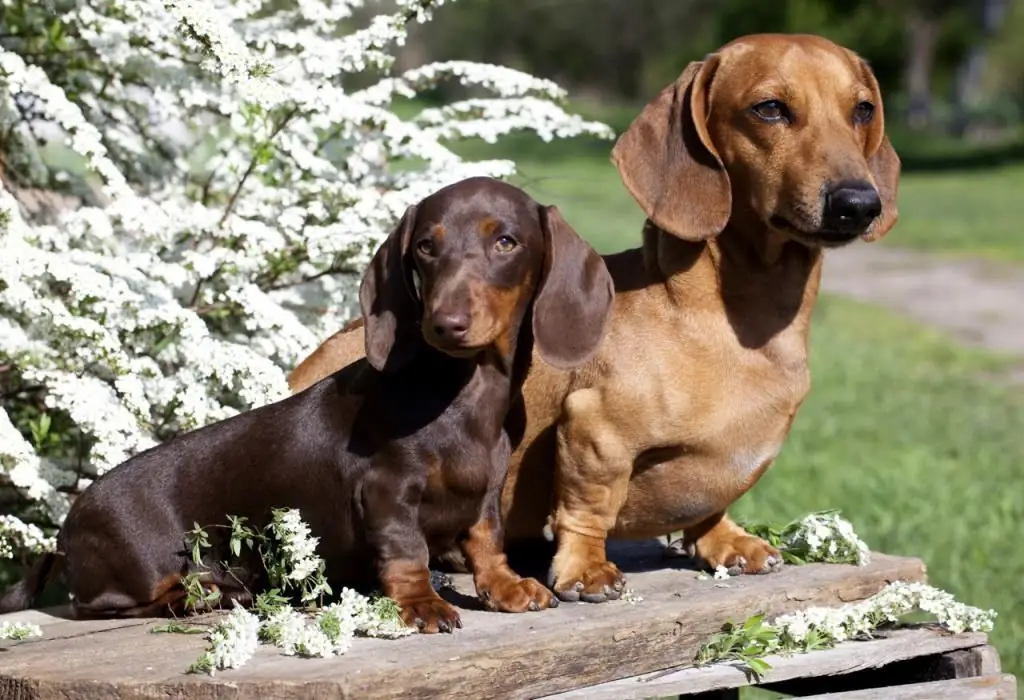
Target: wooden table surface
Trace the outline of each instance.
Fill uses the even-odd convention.
[[[564,603],[554,610],[516,615],[465,609],[462,628],[451,635],[417,635],[397,640],[358,639],[348,654],[330,659],[296,659],[266,645],[243,668],[219,672],[213,677],[184,674],[206,645],[202,635],[150,634],[159,620],[72,621],[61,608],[0,616],[4,620],[34,622],[43,628],[43,637],[21,642],[0,642],[0,696],[3,700],[104,698],[284,698],[366,699],[459,697],[468,698],[532,698],[689,664],[700,646],[728,620],[740,621],[757,612],[775,615],[814,605],[836,605],[869,597],[893,580],[924,581],[927,575],[921,560],[874,554],[869,566],[829,565],[789,566],[772,575],[699,580],[693,570],[662,559],[660,544],[654,541],[619,547],[611,556],[628,570],[628,586],[644,599],[634,604],[622,601],[600,604]],[[472,596],[469,577],[455,576],[456,588]]]

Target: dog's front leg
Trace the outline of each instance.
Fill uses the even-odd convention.
[[[549,576],[554,591],[564,601],[602,602],[619,598],[625,586],[625,578],[619,569],[607,560],[606,541],[608,532],[614,528],[620,510],[625,502],[634,456],[602,404],[600,393],[593,389],[575,391],[565,400],[562,423],[558,427],[558,445],[555,493],[554,529],[557,540],[557,549]]]
[[[380,580],[384,594],[394,600],[400,608],[403,622],[425,633],[450,632],[462,626],[460,615],[454,607],[440,597],[431,584],[428,545],[419,522],[419,507],[424,485],[411,478],[403,478],[396,474],[379,472],[366,477],[362,490],[362,501],[367,540],[376,553]]]
[[[494,493],[489,495],[481,511],[481,517],[469,530],[467,536],[460,544],[473,576],[478,597],[491,611],[514,612],[536,611],[558,606],[558,599],[536,579],[519,577],[509,566],[502,545],[503,539],[500,516],[500,491],[496,489]]]

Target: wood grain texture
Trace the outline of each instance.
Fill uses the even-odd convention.
[[[776,615],[813,605],[833,605],[867,598],[893,580],[924,581],[926,567],[918,560],[877,554],[869,566],[823,565],[788,567],[776,575],[740,577],[724,582],[696,579],[692,570],[661,568],[641,572],[636,563],[661,551],[654,541],[636,545],[628,584],[645,600],[634,605],[621,601],[596,605],[563,603],[558,609],[517,615],[464,610],[464,628],[451,635],[419,635],[399,640],[359,640],[345,656],[331,659],[295,659],[263,646],[246,666],[208,678],[183,674],[205,645],[201,635],[149,634],[160,621],[76,622],[41,612],[0,617],[42,623],[44,638],[0,646],[0,697],[21,700],[57,700],[174,697],[201,700],[250,698],[403,699],[449,697],[494,698],[531,698],[688,664],[701,644],[728,619],[739,620],[758,612]],[[467,577],[456,577],[456,586],[465,594],[471,585]],[[666,566],[659,557],[650,564]]]
[[[772,669],[761,679],[761,683],[772,683],[798,678],[826,678],[874,669],[902,660],[974,648],[986,648],[987,637],[983,634],[952,635],[929,628],[896,630],[872,641],[844,643],[833,649],[802,655],[765,657]],[[749,685],[755,680],[740,665],[721,664],[702,668],[691,667],[668,672],[658,672],[615,681],[591,688],[584,688],[549,696],[546,700],[634,700],[658,696],[676,695],[687,696],[714,690],[721,690]]]
[[[805,700],[1017,700],[1017,684],[1014,675],[1004,674],[940,681],[810,696],[805,696]]]

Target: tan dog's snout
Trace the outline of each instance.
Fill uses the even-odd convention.
[[[827,232],[857,235],[864,233],[873,221],[882,213],[882,203],[878,191],[872,184],[864,180],[838,182],[826,191],[823,213],[823,229]]]

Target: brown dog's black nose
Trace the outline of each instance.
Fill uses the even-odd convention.
[[[828,189],[826,198],[823,222],[823,229],[844,233],[862,233],[881,212],[882,203],[878,192],[870,183],[863,181],[839,182]]]
[[[433,315],[432,319],[433,329],[438,339],[449,341],[460,341],[464,339],[468,332],[469,326],[469,319],[468,314],[459,312],[452,313],[438,312]]]

